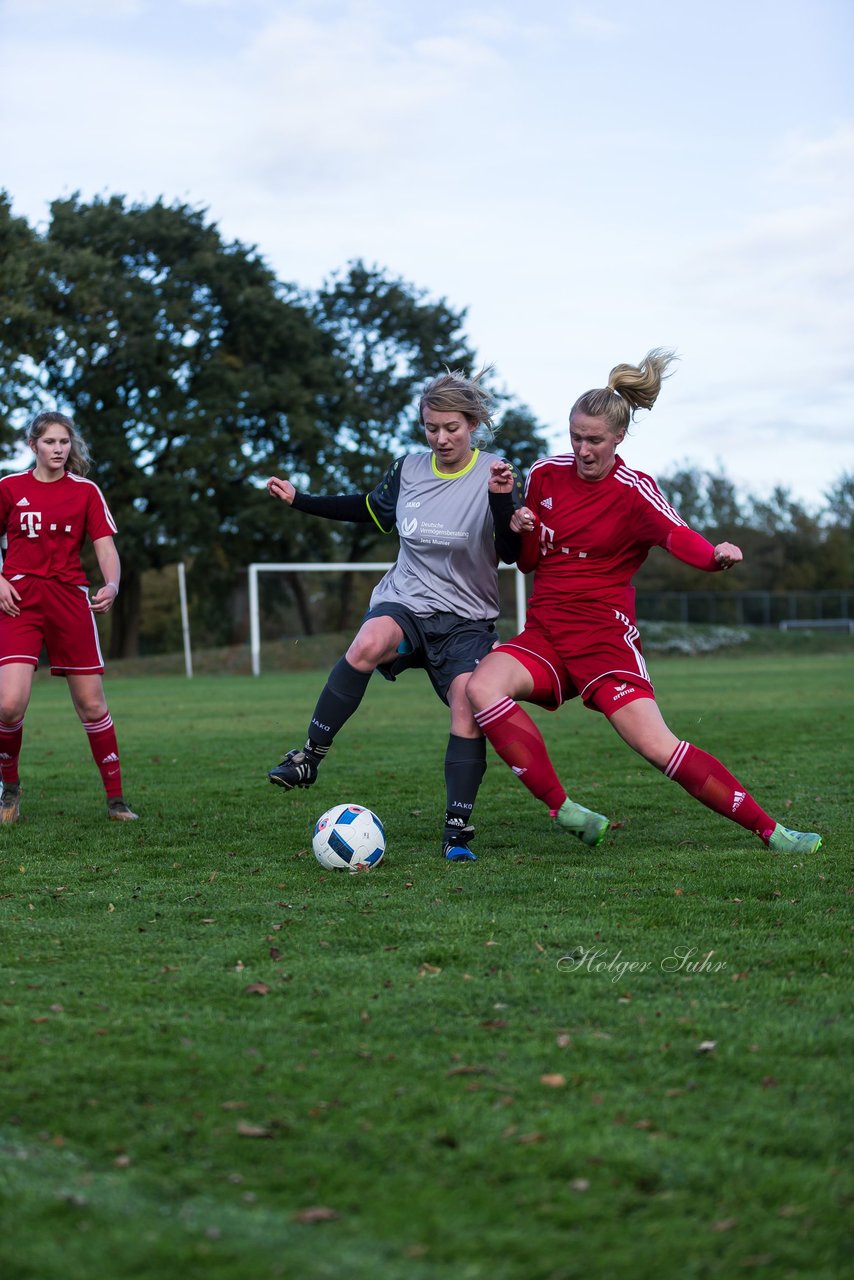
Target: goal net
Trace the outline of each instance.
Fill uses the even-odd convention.
[[[341,573],[364,572],[373,574],[377,580],[392,566],[392,562],[362,562],[358,563],[340,562],[289,562],[269,563],[255,562],[248,565],[248,594],[250,633],[251,667],[253,676],[261,675],[261,627],[259,593],[259,577],[261,573],[336,572]],[[515,569],[514,565],[501,564],[497,568],[514,572],[515,582],[516,630],[521,631],[524,625],[526,610],[525,576]]]

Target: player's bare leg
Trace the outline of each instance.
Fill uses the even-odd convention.
[[[569,798],[553,767],[539,728],[517,700],[536,700],[534,676],[511,653],[498,649],[489,654],[472,674],[467,691],[478,724],[494,749],[533,795],[547,805],[556,825],[572,834],[590,848],[601,844],[609,827],[608,819]]]
[[[764,811],[740,781],[732,775],[719,760],[689,743],[679,740],[668,728],[655,702],[650,698],[643,698],[622,707],[611,715],[610,720],[616,731],[630,746],[707,807],[758,835],[772,852],[805,854],[817,852],[822,843],[819,833],[792,831],[778,823]]]
[[[127,803],[122,794],[122,781],[117,738],[104,694],[102,678],[97,674],[68,673],[67,681],[73,704],[88,739],[93,758],[100,773],[107,801],[107,818],[112,821],[136,821],[138,816]]]

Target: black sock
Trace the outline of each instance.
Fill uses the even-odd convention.
[[[364,673],[352,667],[343,656],[333,668],[319,697],[308,731],[310,743],[324,750],[321,754],[325,754],[337,733],[358,708],[373,672]]]
[[[473,809],[479,787],[486,770],[486,743],[484,738],[464,738],[450,733],[445,758],[445,775],[447,806],[445,818],[446,826],[457,827],[470,824]]]

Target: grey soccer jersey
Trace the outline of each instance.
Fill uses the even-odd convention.
[[[389,534],[396,526],[401,544],[397,561],[373,590],[370,608],[388,602],[403,603],[412,613],[422,616],[443,612],[475,620],[495,619],[499,610],[496,555],[493,521],[488,498],[489,464],[495,456],[477,450],[469,464],[457,474],[444,476],[436,471],[433,452],[412,453],[394,462],[379,485],[367,497],[368,509],[382,531]]]

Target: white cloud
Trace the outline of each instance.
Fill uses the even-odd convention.
[[[684,362],[631,444],[631,462],[656,473],[689,456],[706,467],[718,460],[817,495],[854,456],[846,439],[854,417],[850,339],[854,317],[854,99],[840,53],[848,23],[846,0],[792,0],[770,29],[749,6],[693,7],[667,0],[605,6],[438,0],[429,9],[373,0],[0,0],[6,30],[0,70],[0,170],[18,211],[40,223],[51,198],[76,191],[205,205],[228,237],[256,244],[283,278],[310,287],[357,255],[468,311],[466,329],[480,353],[564,444],[566,410],[578,392],[603,382],[611,365],[658,345],[676,345]]]

